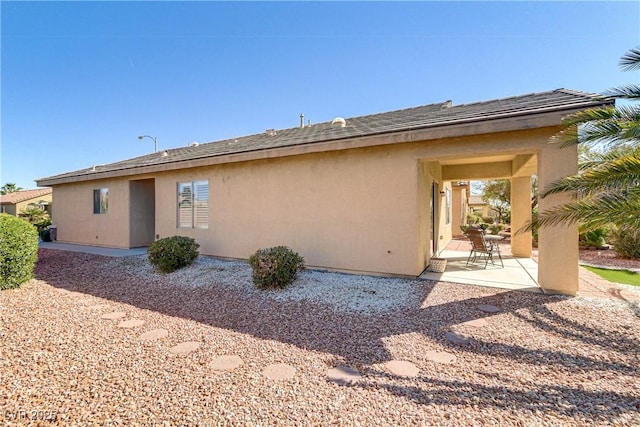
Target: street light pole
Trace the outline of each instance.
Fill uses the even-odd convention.
[[[139,138],[137,139],[141,140],[144,138],[148,138],[152,140],[153,140],[154,144],[154,152],[157,152],[157,139],[158,138],[147,135],[142,135],[137,137]]]

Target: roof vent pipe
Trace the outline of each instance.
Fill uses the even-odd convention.
[[[300,115],[300,128],[304,128],[304,115],[302,112]]]

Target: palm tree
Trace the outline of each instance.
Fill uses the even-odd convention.
[[[15,183],[7,183],[1,187],[0,190],[0,195],[5,195],[23,190],[23,188],[22,187],[18,187]]]
[[[613,224],[619,228],[635,233],[640,233],[640,105],[631,103],[629,105],[595,108],[579,112],[569,116],[562,121],[562,130],[551,139],[563,146],[575,144],[584,144],[593,148],[589,157],[580,161],[578,174],[555,181],[539,194],[542,198],[559,193],[572,193],[577,197],[572,201],[541,212],[534,226],[558,225],[564,223],[581,223],[581,231],[590,231]],[[640,101],[640,85],[626,85],[606,91],[605,96],[632,101]],[[640,47],[629,50],[621,59],[619,64],[624,71],[640,69]]]

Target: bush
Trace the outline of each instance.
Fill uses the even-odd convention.
[[[507,227],[503,224],[491,224],[489,227],[491,234],[497,234],[501,231],[505,229]]]
[[[166,273],[169,273],[192,264],[199,255],[198,249],[200,245],[192,238],[180,236],[171,237],[160,239],[151,244],[148,249],[148,258],[150,263],[159,270]]]
[[[292,283],[297,273],[304,269],[304,258],[286,246],[280,246],[258,250],[248,259],[253,271],[252,277],[255,285],[258,289],[278,288],[284,288]]]
[[[25,221],[7,214],[0,214],[0,290],[5,289],[15,288],[32,278],[37,259],[38,243],[38,234],[36,228],[32,225]]]
[[[607,230],[601,228],[585,232],[581,232],[579,236],[579,242],[580,246],[593,247],[600,248],[606,245]]]
[[[493,224],[495,220],[495,218],[491,216],[482,216],[482,222],[489,224]]]
[[[472,225],[477,223],[481,220],[481,216],[476,214],[474,214],[468,213],[466,219],[467,219],[467,223],[468,225]]]
[[[618,256],[628,258],[640,258],[640,230],[628,229],[621,228],[623,229],[614,229],[611,235],[614,250]]]

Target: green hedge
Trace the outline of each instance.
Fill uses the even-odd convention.
[[[280,288],[284,288],[292,283],[296,275],[299,271],[304,269],[304,258],[286,246],[278,246],[270,248],[258,250],[248,259],[253,271],[252,277],[255,285],[258,289]]]
[[[16,288],[33,277],[34,270],[38,252],[38,233],[35,227],[29,223],[19,218],[6,214],[0,214],[0,290],[14,288]]]
[[[200,245],[192,238],[180,236],[171,237],[160,239],[151,244],[148,249],[148,258],[150,263],[162,272],[169,273],[192,264],[199,255],[198,249]]]

